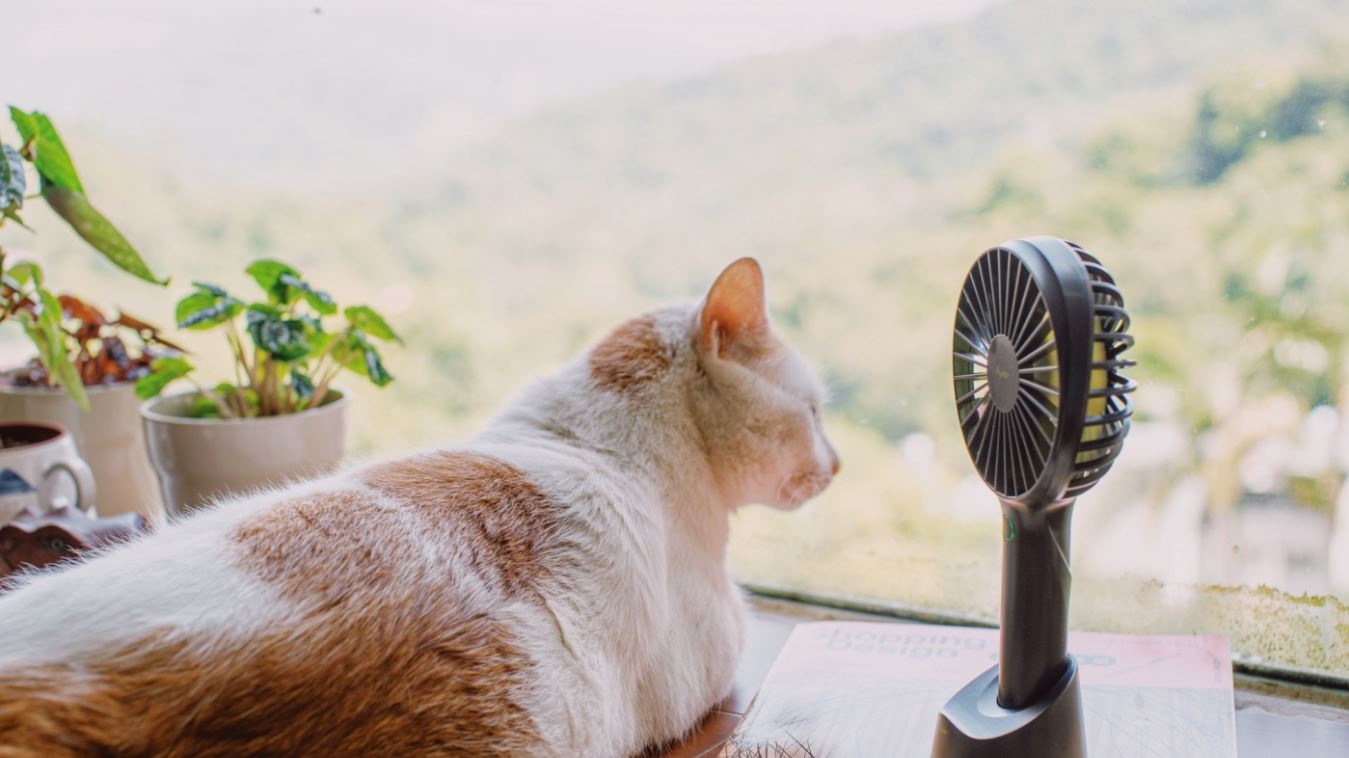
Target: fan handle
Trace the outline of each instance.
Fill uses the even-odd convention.
[[[1073,500],[1066,500],[1047,508],[1033,509],[1009,500],[1002,500],[1003,544],[1001,624],[997,704],[1008,709],[1026,708],[1051,689],[1069,667],[1069,656],[1067,651],[1068,607],[1071,585],[1069,538]]]
[[[1033,755],[1048,758],[1086,758],[1083,707],[1077,661],[1067,653],[1068,601],[1071,579],[1068,536],[1074,500],[1064,500],[1047,508],[1033,509],[1004,498],[1002,505],[1004,522],[1003,581],[999,662],[957,692],[941,710],[932,754],[933,758],[1022,758]]]

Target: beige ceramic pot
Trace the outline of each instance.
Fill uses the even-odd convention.
[[[322,406],[296,414],[252,419],[196,419],[185,416],[197,393],[191,392],[149,400],[141,408],[150,461],[160,483],[165,507],[170,518],[183,516],[218,499],[325,473],[337,467],[345,452],[348,398],[338,390],[330,390],[329,398]]]
[[[163,516],[159,492],[147,458],[139,411],[141,402],[134,393],[134,383],[127,383],[86,387],[91,409],[85,413],[61,390],[42,387],[17,387],[0,385],[0,421],[25,421],[59,425],[69,430],[79,452],[92,470],[98,489],[97,511],[102,517],[137,511],[153,522]]]

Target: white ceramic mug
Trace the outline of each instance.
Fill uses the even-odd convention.
[[[71,435],[63,428],[56,425],[27,422],[0,422],[0,509],[0,526],[4,525],[26,507],[40,513],[69,505],[94,516],[95,486],[91,468],[79,455]]]

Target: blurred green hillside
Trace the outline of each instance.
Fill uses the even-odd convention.
[[[386,361],[399,380],[383,393],[357,388],[357,449],[388,453],[465,436],[521,386],[567,359],[619,320],[669,300],[697,297],[726,262],[750,253],[765,263],[776,322],[823,372],[834,394],[831,420],[846,472],[826,496],[797,515],[746,511],[736,520],[733,557],[740,576],[757,581],[992,616],[996,608],[996,513],[970,472],[957,432],[949,382],[952,308],[965,270],[978,252],[1009,237],[1046,233],[1073,239],[1099,255],[1117,276],[1135,319],[1139,428],[1175,432],[1177,451],[1161,462],[1146,458],[1148,443],[1128,447],[1119,473],[1092,495],[1075,538],[1092,562],[1080,581],[1108,589],[1076,598],[1079,623],[1098,628],[1213,629],[1233,634],[1235,650],[1275,661],[1349,673],[1349,610],[1332,596],[1313,612],[1282,592],[1349,595],[1321,563],[1319,581],[1242,574],[1236,530],[1215,537],[1220,556],[1196,569],[1146,568],[1110,561],[1150,545],[1112,543],[1109,518],[1125,513],[1161,514],[1182,482],[1199,481],[1203,537],[1241,512],[1254,487],[1240,472],[1269,439],[1294,440],[1316,407],[1336,408],[1342,426],[1349,407],[1349,1],[1126,0],[1097,8],[1065,0],[1028,0],[995,7],[967,22],[754,60],[698,79],[628,88],[542,112],[395,186],[369,186],[362,202],[340,206],[312,200],[302,186],[283,196],[254,194],[249,186],[180,186],[155,171],[156,156],[124,154],[95,132],[68,136],[101,206],[176,284],[163,293],[91,267],[74,237],[35,212],[40,237],[9,229],[0,243],[45,259],[54,279],[102,304],[165,320],[174,297],[194,278],[242,288],[244,263],[259,256],[283,257],[344,301],[363,300],[390,315],[410,345]],[[1330,532],[1345,470],[1332,460],[1319,468],[1279,468],[1261,494],[1313,514]],[[1149,581],[1273,585],[1276,591],[1191,598],[1150,621]],[[322,124],[278,124],[295,141]],[[1312,639],[1298,632],[1302,623],[1334,631]],[[1244,624],[1253,612],[1268,617],[1267,627]],[[361,166],[354,155],[350,182],[361,185]],[[188,338],[202,352],[220,347]]]

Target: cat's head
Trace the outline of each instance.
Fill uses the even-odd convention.
[[[791,510],[823,491],[839,469],[839,460],[821,425],[824,388],[799,355],[774,332],[767,312],[762,271],[755,260],[745,257],[727,266],[698,305],[658,311],[622,324],[589,352],[586,368],[589,386],[627,406],[620,414],[600,414],[632,423],[634,409],[666,430],[684,430],[693,437],[687,446],[706,460],[724,501],[730,506],[758,503]]]
[[[794,509],[825,489],[839,469],[839,459],[823,428],[821,412],[825,393],[822,385],[797,352],[774,331],[767,312],[762,270],[753,258],[741,258],[725,268],[688,320],[697,373],[686,389],[693,420],[701,434],[712,470],[727,499],[733,504],[760,503],[783,509]]]

